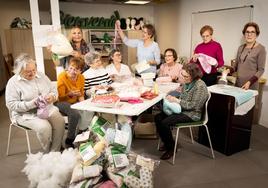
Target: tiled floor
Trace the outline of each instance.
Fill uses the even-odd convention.
[[[216,159],[211,159],[209,149],[198,144],[191,145],[186,138],[181,140],[182,148],[177,152],[176,163],[173,167],[168,161],[161,161],[159,166],[154,173],[155,188],[214,188],[262,188],[267,187],[268,183],[268,129],[258,125],[254,125],[252,133],[251,146],[250,150],[246,150],[230,156],[226,156],[220,153],[216,152]],[[10,152],[11,156],[5,156],[6,150],[8,132],[9,120],[8,113],[5,106],[4,96],[0,96],[0,147],[0,188],[28,187],[29,183],[25,175],[21,171],[24,166],[24,162],[26,157],[27,146],[24,131],[17,130],[12,133],[13,138]],[[133,150],[137,152],[153,158],[158,159],[161,153],[156,150],[157,140],[141,140],[135,139],[132,144]],[[30,134],[33,151],[35,152],[39,151],[40,147],[35,134]]]

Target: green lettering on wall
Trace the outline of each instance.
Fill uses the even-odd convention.
[[[75,17],[69,14],[65,14],[65,13],[61,11],[60,13],[60,17],[61,23],[62,24],[67,28],[69,28],[75,26],[80,26],[81,28],[88,29],[113,29],[115,24],[116,20],[120,20],[120,16],[118,11],[114,11],[114,13],[110,18],[98,17],[86,17],[82,18],[78,16]]]

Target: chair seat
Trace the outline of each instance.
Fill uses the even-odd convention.
[[[21,128],[28,130],[33,130],[31,128],[21,125],[17,124],[13,124],[13,125],[18,127]]]
[[[199,125],[203,125],[204,123],[204,121],[194,121],[192,122],[179,123],[174,126],[178,128],[180,127],[191,126]]]

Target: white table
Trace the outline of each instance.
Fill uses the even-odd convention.
[[[248,90],[246,91],[251,91],[253,94],[252,98],[246,102],[240,105],[237,105],[236,103],[235,108],[234,115],[243,115],[245,114],[254,107],[255,103],[255,96],[259,95],[258,94],[258,91],[254,90]],[[215,85],[209,86],[208,89],[211,93],[215,93],[219,94],[233,96],[231,95],[230,95],[225,92],[224,93],[224,89],[228,88],[237,89],[237,91],[241,91],[242,92],[247,90],[243,90],[240,88],[238,88],[234,86],[226,85],[217,84]]]
[[[143,103],[133,104],[132,104],[125,102],[120,102],[118,106],[113,108],[96,107],[92,103],[90,99],[85,100],[81,102],[71,105],[71,108],[79,110],[84,110],[88,111],[104,113],[108,113],[118,115],[133,116],[137,116],[141,114],[143,112],[151,107],[158,102],[162,100],[165,95],[166,94],[159,94],[158,96],[151,100],[146,100],[144,99]]]

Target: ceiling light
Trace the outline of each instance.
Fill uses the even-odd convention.
[[[151,1],[139,1],[135,0],[137,1],[133,0],[128,0],[130,1],[126,1],[125,4],[136,4],[143,5],[148,3]]]

